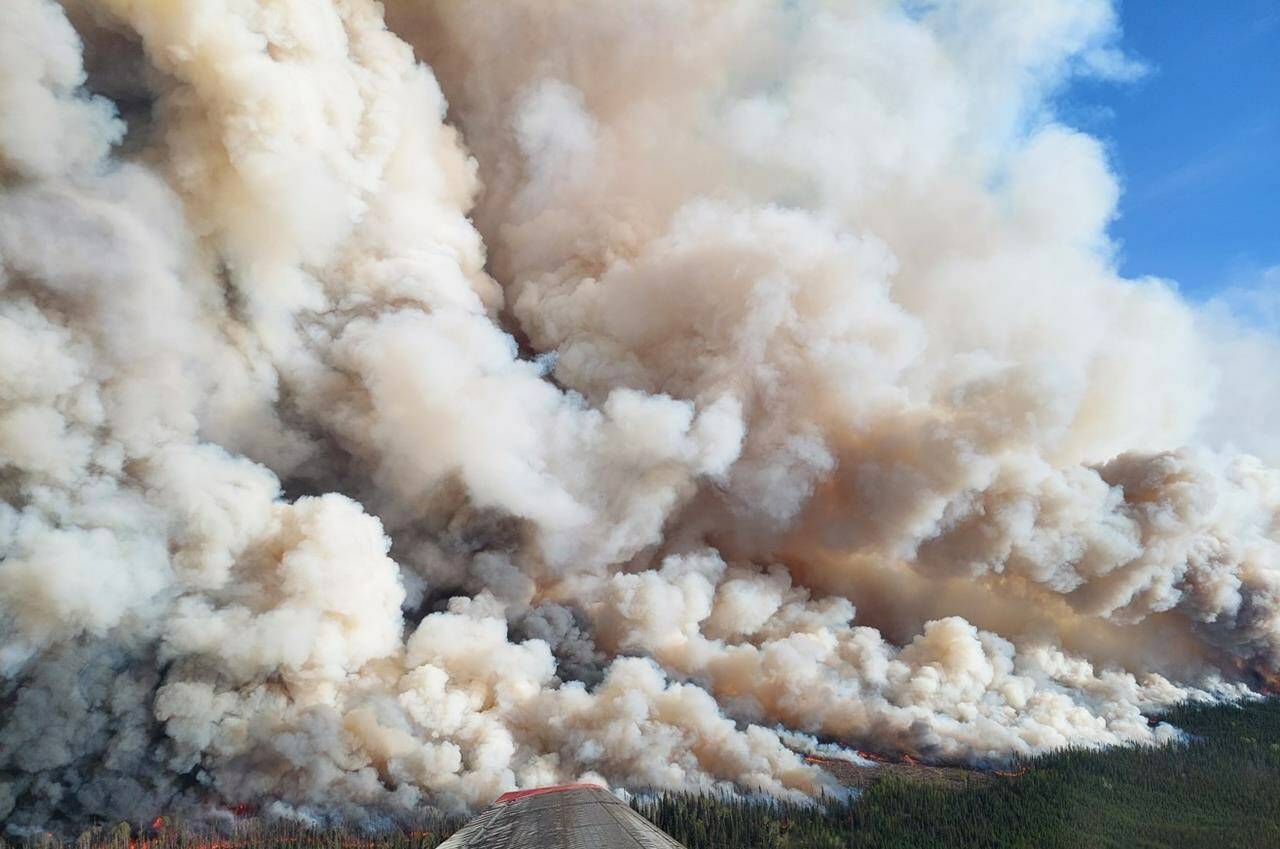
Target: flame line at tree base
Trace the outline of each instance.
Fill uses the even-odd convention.
[[[1280,846],[1280,821],[1272,813],[1280,807],[1280,698],[1229,704],[1185,704],[1156,717],[1187,733],[1174,745],[1061,750],[1018,763],[1028,771],[1018,780],[992,780],[992,773],[956,769],[967,778],[954,786],[910,780],[877,781],[853,794],[811,804],[738,796],[683,794],[636,795],[631,806],[688,849],[787,847],[834,845],[855,849],[900,845],[945,845],[953,849],[989,846],[994,835],[1009,845],[1056,846],[1071,849],[1103,845],[1177,846],[1181,849],[1221,849],[1228,846]],[[225,811],[226,835],[187,831],[182,822],[166,818],[131,833],[128,825],[96,828],[79,836],[33,835],[20,843],[34,849],[350,849],[436,849],[464,818],[424,819],[420,825],[373,833],[354,829],[311,828],[296,822],[265,822],[251,807]],[[898,776],[921,765],[864,767],[883,776]]]

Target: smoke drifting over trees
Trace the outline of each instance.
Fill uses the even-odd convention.
[[[1232,410],[1251,373],[1278,353],[1266,336],[1235,345],[1229,317],[1202,315],[1164,281],[1119,279],[1106,232],[1119,192],[1100,143],[1055,121],[1051,96],[1072,75],[1128,77],[1142,70],[1117,49],[1114,10],[1103,0],[892,2],[390,0],[6,0],[0,16],[0,816],[12,832],[103,817],[206,816],[251,800],[267,815],[311,820],[403,817],[426,803],[457,811],[515,787],[571,780],[677,789],[729,786],[801,798],[827,781],[794,752],[827,740],[961,762],[1057,748],[1167,739],[1178,733],[1142,713],[1183,699],[1243,694],[1280,664],[1280,445]]]

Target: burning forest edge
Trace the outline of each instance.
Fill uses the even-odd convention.
[[[1191,849],[1252,849],[1280,844],[1280,823],[1273,815],[1280,807],[1280,700],[1272,698],[1233,705],[1188,704],[1172,709],[1160,717],[1187,730],[1183,741],[1161,746],[1132,746],[1097,750],[1071,749],[1027,759],[1004,771],[968,771],[966,781],[935,781],[910,768],[919,764],[886,761],[881,778],[853,794],[805,803],[746,796],[658,793],[634,795],[631,806],[690,849],[924,849],[935,846],[962,849],[990,846],[992,835],[1001,834],[1001,845],[1078,849],[1108,844]],[[318,829],[285,822],[267,823],[245,808],[219,835],[163,819],[132,830],[125,824],[88,830],[73,841],[37,834],[15,845],[37,849],[433,849],[466,821],[466,817],[433,817],[410,829]],[[836,768],[849,761],[823,758]]]

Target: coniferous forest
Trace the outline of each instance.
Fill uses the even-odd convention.
[[[1280,699],[1233,705],[1179,707],[1160,717],[1188,733],[1185,742],[1169,746],[1060,751],[1016,764],[1011,777],[977,772],[964,781],[921,781],[889,768],[858,795],[806,804],[706,795],[638,795],[632,806],[691,849],[1113,849],[1280,849]],[[429,817],[413,829],[375,833],[245,820],[232,833],[213,837],[167,821],[138,832],[123,824],[101,827],[68,839],[39,834],[25,843],[40,849],[366,849],[433,849],[465,821],[454,817]]]
[[[840,846],[861,849],[1110,849],[1280,849],[1280,702],[1274,699],[1235,706],[1182,706],[1160,717],[1189,733],[1186,743],[1171,746],[1063,751],[1028,760],[1021,776],[997,779],[978,778],[960,787],[907,781],[887,775],[853,800],[831,800],[816,807],[707,797],[667,796],[633,802],[635,807],[691,849],[815,849]]]

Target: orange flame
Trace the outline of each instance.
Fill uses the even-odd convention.
[[[896,760],[877,753],[860,750],[853,750],[859,758],[881,764],[899,764],[920,765],[921,761],[908,754],[902,754]],[[809,754],[802,756],[807,763],[821,765],[854,765],[850,760]]]
[[[1280,675],[1264,667],[1256,667],[1254,671],[1261,680],[1261,690],[1264,694],[1275,696],[1280,694]]]
[[[818,765],[833,765],[848,764],[849,762],[842,759],[812,755],[804,755],[803,758],[805,762]]]
[[[1265,695],[1274,696],[1280,696],[1280,673],[1260,663],[1251,663],[1239,658],[1233,658],[1232,663],[1235,668],[1245,679],[1249,686]]]

